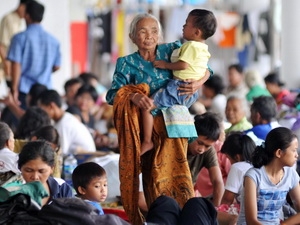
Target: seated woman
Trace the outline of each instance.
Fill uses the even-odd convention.
[[[83,84],[78,90],[75,96],[75,103],[74,105],[69,107],[66,111],[71,113],[76,116],[79,120],[89,128],[93,130],[95,129],[94,124],[95,124],[95,120],[92,114],[91,115],[91,110],[95,104],[97,100],[98,96],[98,94],[96,90],[93,86],[87,84]]]
[[[53,198],[71,197],[73,196],[72,189],[68,184],[51,176],[55,165],[55,154],[50,144],[45,141],[39,140],[37,141],[31,141],[26,144],[21,151],[19,155],[18,166],[26,183],[36,181],[40,181],[45,189],[49,194],[49,196],[42,199],[42,205],[48,204]]]
[[[60,147],[60,140],[59,135],[57,131],[54,126],[50,125],[48,125],[40,128],[33,132],[32,133],[30,137],[31,142],[32,141],[39,140],[44,140],[48,142],[51,146],[53,150],[55,153],[55,166],[53,170],[53,177],[60,178],[61,178],[62,163],[63,159]]]
[[[274,98],[275,99],[279,110],[281,110],[281,109],[283,105],[284,98],[290,95],[290,91],[285,88],[284,87],[285,83],[280,80],[280,78],[279,73],[275,72],[270,72],[264,79],[264,81],[267,89]]]
[[[0,165],[1,163],[0,170],[0,186],[1,186],[7,182],[12,181],[13,177],[17,175],[21,173],[17,167],[18,156],[17,154],[13,152],[14,146],[14,135],[12,131],[9,126],[5,123],[4,122],[0,122]]]
[[[298,147],[298,141],[296,136],[290,129],[283,127],[277,127],[270,131],[267,136],[265,142],[261,145],[256,147],[252,155],[252,159],[251,159],[253,167],[248,170],[245,174],[243,182],[243,186],[244,186],[241,197],[241,207],[237,223],[238,225],[247,224],[262,224],[267,225],[280,224],[280,220],[283,220],[284,212],[282,207],[286,204],[286,198],[288,194],[293,201],[294,209],[298,212],[300,212],[300,195],[299,176],[293,167],[297,161],[298,155],[297,151]]]
[[[79,74],[78,77],[79,78],[84,82],[82,83],[88,84],[92,86],[96,89],[99,96],[97,100],[97,106],[101,106],[104,102],[105,104],[105,96],[107,92],[107,88],[103,85],[101,84],[99,79],[96,74],[95,74],[91,72],[86,71]]]
[[[110,141],[108,136],[109,135],[100,133],[95,126],[97,121],[92,111],[96,104],[96,102],[98,98],[98,94],[96,88],[89,84],[83,84],[77,91],[75,95],[75,104],[71,106],[70,105],[66,111],[74,115],[88,128],[92,135],[94,139],[97,149],[103,149],[109,147],[110,147]],[[103,110],[106,110],[104,104],[103,106]],[[99,109],[98,112],[96,113],[99,113]]]
[[[228,122],[231,123],[231,126],[225,130],[226,135],[227,134],[232,131],[243,131],[252,128],[252,124],[248,121],[246,116],[248,111],[248,107],[246,99],[244,97],[234,96],[230,96],[227,101],[226,107],[225,110],[226,117]]]

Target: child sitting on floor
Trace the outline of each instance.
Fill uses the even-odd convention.
[[[107,197],[108,186],[107,188],[107,180],[106,171],[99,164],[92,162],[88,162],[79,165],[75,168],[72,175],[72,179],[73,185],[78,197],[86,201],[95,207],[99,210],[99,215],[104,215],[104,212],[99,202],[104,202]]]

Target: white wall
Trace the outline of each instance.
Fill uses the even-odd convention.
[[[300,47],[299,43],[300,37],[299,23],[300,15],[298,11],[300,7],[300,0],[290,0],[288,4],[282,4],[282,33],[281,31],[282,39],[282,43],[281,47],[282,53],[282,63],[281,74],[282,78],[285,82],[287,87],[292,88],[300,88],[300,65],[299,61],[300,57]]]
[[[62,65],[59,71],[55,72],[53,75],[53,86],[60,94],[64,94],[63,87],[66,80],[70,78],[71,74],[71,59],[70,36],[69,1],[70,0],[39,0],[45,7],[45,14],[43,19],[42,24],[44,28],[58,39],[61,45],[62,61]],[[20,0],[0,0],[0,19],[8,12],[14,10],[17,6]]]
[[[0,1],[0,16],[2,19],[2,16],[8,12],[13,10],[13,9],[17,7],[19,1],[18,0],[2,1],[4,0]]]

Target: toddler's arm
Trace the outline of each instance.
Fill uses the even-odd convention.
[[[189,64],[185,62],[180,60],[176,62],[172,63],[167,62],[162,60],[157,60],[153,62],[154,67],[157,68],[163,69],[176,70],[183,70],[187,68],[188,68]]]

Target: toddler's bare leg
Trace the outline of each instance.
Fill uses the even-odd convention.
[[[141,151],[140,155],[142,155],[146,152],[152,149],[154,145],[152,139],[152,135],[154,120],[152,115],[150,112],[150,111],[143,110],[142,112],[143,128],[143,139],[141,147]]]

